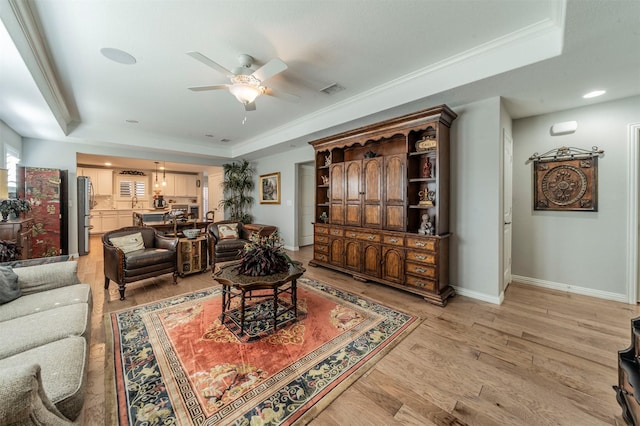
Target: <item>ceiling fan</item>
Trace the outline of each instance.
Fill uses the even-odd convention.
[[[263,82],[287,69],[287,65],[280,59],[274,58],[258,69],[254,71],[251,67],[255,59],[247,54],[241,54],[238,56],[239,66],[230,71],[199,52],[193,51],[186,54],[212,68],[224,74],[231,80],[231,84],[221,84],[206,86],[190,87],[189,90],[196,91],[203,91],[227,89],[244,105],[246,111],[254,111],[256,108],[255,103],[255,99],[262,94],[281,98],[291,101],[295,101],[300,100],[298,96],[292,94],[276,91],[263,85]]]

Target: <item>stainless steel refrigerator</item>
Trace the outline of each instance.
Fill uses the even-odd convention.
[[[77,186],[78,226],[78,251],[79,255],[85,255],[89,254],[90,247],[89,244],[89,232],[92,227],[90,223],[91,215],[91,210],[94,205],[94,200],[93,187],[91,184],[90,178],[86,176],[79,176],[77,179]]]

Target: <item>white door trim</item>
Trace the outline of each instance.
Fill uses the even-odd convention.
[[[629,304],[636,304],[638,301],[638,256],[639,249],[638,244],[638,237],[639,205],[638,192],[640,189],[639,175],[640,159],[640,123],[633,123],[628,126],[629,178],[630,183],[628,195],[629,209],[627,217],[627,252],[628,258],[627,262],[628,268],[627,272],[628,300]]]

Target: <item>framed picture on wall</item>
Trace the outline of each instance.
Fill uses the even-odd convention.
[[[598,157],[605,152],[594,147],[591,151],[574,148],[562,147],[540,156],[536,154],[529,158],[533,163],[533,204],[534,210],[577,211],[598,212],[598,194],[597,189],[598,173]]]
[[[261,175],[259,179],[259,195],[261,204],[280,204],[280,172],[270,173],[272,174]]]

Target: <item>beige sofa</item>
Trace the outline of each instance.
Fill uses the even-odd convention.
[[[26,425],[65,425],[83,423],[79,417],[84,403],[89,351],[92,299],[90,285],[80,283],[77,274],[77,261],[68,261],[48,264],[13,268],[14,275],[4,267],[0,270],[3,287],[16,275],[20,296],[0,305],[0,406],[0,423]]]

